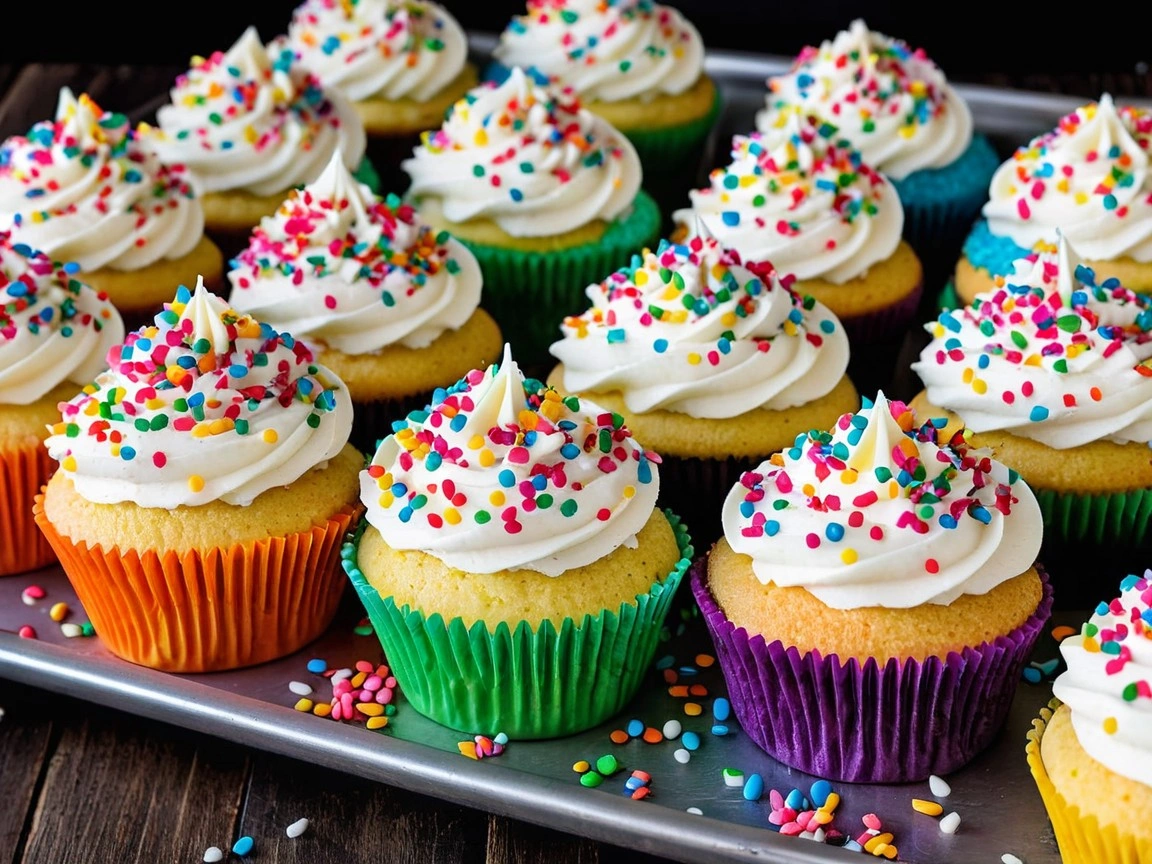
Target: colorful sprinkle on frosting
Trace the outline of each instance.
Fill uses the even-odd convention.
[[[658,490],[657,455],[643,449],[632,438],[621,417],[574,396],[562,397],[557,391],[522,375],[507,347],[501,364],[473,371],[450,388],[437,391],[428,407],[396,423],[362,476],[362,496],[368,520],[394,549],[418,549],[472,574],[528,568],[552,576],[599,559],[635,535],[650,518]]]

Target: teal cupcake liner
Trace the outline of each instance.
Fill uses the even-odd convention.
[[[550,252],[523,251],[482,244],[459,238],[476,256],[484,276],[484,305],[511,343],[519,363],[532,375],[543,378],[552,364],[547,348],[561,337],[560,324],[566,316],[584,313],[589,304],[585,291],[590,284],[600,282],[646,247],[654,245],[660,236],[661,216],[657,202],[641,190],[630,209],[612,222],[598,242]]]
[[[465,734],[505,732],[511,739],[538,739],[569,735],[594,727],[621,710],[634,695],[653,658],[661,630],[678,587],[690,566],[693,550],[687,529],[671,511],[665,511],[674,531],[681,557],[666,579],[619,608],[556,623],[547,620],[534,631],[525,620],[512,629],[503,621],[493,629],[478,621],[468,628],[459,617],[446,622],[437,612],[428,616],[406,605],[399,608],[392,598],[381,597],[358,568],[357,551],[367,521],[363,521],[341,550],[343,566],[363,604],[384,649],[389,664],[408,703],[420,714]]]
[[[963,305],[956,290],[954,282],[950,280],[941,290],[937,297],[936,311],[953,310],[963,307]]]

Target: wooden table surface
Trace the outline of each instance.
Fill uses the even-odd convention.
[[[628,861],[637,864],[658,864],[661,859],[429,798],[77,700],[65,694],[0,681],[0,864],[51,864],[199,862],[210,845],[228,851],[236,839],[247,834],[257,843],[250,859],[265,864],[357,864],[464,862],[468,864],[590,864]],[[32,64],[18,67],[0,65],[0,139],[26,131],[34,122],[52,116],[60,86],[88,93],[106,109],[122,111],[136,121],[150,116],[183,66],[137,68],[68,64]],[[1095,98],[1101,93],[1145,97],[1152,93],[1152,76],[1142,69],[1132,74],[1067,76],[1057,80],[1040,75],[1013,81],[991,75],[981,83],[1050,91]],[[303,816],[311,823],[303,838],[288,839],[284,828]]]

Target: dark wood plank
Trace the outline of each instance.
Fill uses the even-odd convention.
[[[0,808],[0,862],[18,862],[22,856],[25,830],[30,819],[51,750],[54,725],[54,712],[36,692],[20,685],[5,683],[0,690],[4,715],[0,723],[0,788],[4,803]]]
[[[256,756],[239,831],[254,838],[261,864],[483,864],[487,818],[480,812],[289,759],[262,755]],[[285,835],[286,827],[302,817],[311,821],[305,835],[292,840]]]
[[[206,847],[215,845],[227,850],[233,841],[249,766],[245,749],[194,733],[67,699],[55,709],[62,732],[50,760],[29,830],[22,864],[57,864],[68,861],[113,861],[163,864],[199,861]]]
[[[544,827],[496,816],[489,816],[486,864],[569,864],[600,864],[600,848],[598,844]]]

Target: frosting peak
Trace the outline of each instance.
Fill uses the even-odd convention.
[[[1109,94],[1104,94],[1097,103],[1090,103],[1061,118],[1056,128],[1023,146],[995,172],[990,187],[990,199],[982,210],[993,234],[1007,237],[1026,250],[1055,240],[1059,228],[1087,260],[1100,261],[1129,257],[1141,262],[1152,261],[1152,177],[1149,173],[1149,148],[1152,143],[1152,112],[1131,106],[1117,107]]]
[[[996,290],[979,295],[970,308],[944,312],[926,328],[935,337],[912,366],[925,384],[929,401],[957,412],[972,431],[981,432],[1003,429],[1061,450],[1103,439],[1120,443],[1152,441],[1152,310],[1146,297],[1123,288],[1115,278],[1098,283],[1094,271],[1081,263],[1068,238],[1061,236],[1057,249],[1044,248],[1015,263],[1013,275],[996,278]]]
[[[786,121],[783,134],[769,137],[758,133],[733,137],[730,165],[711,171],[709,187],[690,192],[691,208],[674,212],[673,219],[689,228],[698,220],[725,245],[738,251],[745,261],[772,261],[776,268],[804,280],[819,278],[839,285],[862,275],[873,265],[892,256],[900,242],[904,217],[899,197],[891,183],[861,160],[860,154],[833,137],[834,127],[792,117]]]
[[[756,117],[757,128],[769,135],[783,126],[792,112],[815,116],[823,122],[833,124],[872,167],[898,180],[920,169],[942,167],[957,159],[971,142],[973,123],[968,107],[947,82],[945,76],[921,48],[913,50],[903,41],[869,30],[864,21],[859,18],[829,41],[802,49],[788,74],[769,79],[766,107]]]
[[[1152,785],[1152,571],[1146,571],[1142,576],[1129,575],[1120,583],[1120,595],[1109,602],[1101,602],[1079,633],[1063,640],[1059,648],[1068,668],[1053,683],[1053,694],[1069,706],[1073,728],[1079,742],[1089,756],[1116,773],[1141,783]]]
[[[297,63],[291,50],[283,49],[274,59],[265,48],[255,30],[250,26],[227,52],[216,52],[207,58],[193,58],[192,67],[178,78],[171,92],[171,102],[157,111],[158,128],[141,125],[141,133],[165,162],[187,165],[202,192],[242,189],[256,195],[272,195],[314,180],[337,149],[347,164],[357,166],[364,153],[366,142],[363,125],[348,100],[337,91],[324,91],[317,78]]]
[[[124,330],[119,314],[107,299],[73,277],[74,265],[57,266],[45,255],[13,241],[8,233],[0,233],[0,404],[29,405],[66,381],[81,386],[88,384],[104,367],[104,358],[111,347],[123,340]]]
[[[202,237],[204,216],[183,166],[162,164],[132,133],[125,115],[103,111],[86,93],[77,97],[67,88],[61,88],[54,120],[36,123],[25,135],[11,137],[0,146],[0,230],[12,231],[13,240],[43,251],[55,260],[77,263],[82,271],[140,269],[162,259],[178,259],[192,250]]]
[[[335,456],[348,441],[353,409],[346,389],[335,375],[316,363],[305,344],[233,310],[198,284],[194,295],[182,286],[152,324],[133,332],[108,354],[108,368],[72,400],[61,404],[62,421],[52,427],[46,445],[83,498],[96,503],[133,502],[140,506],[172,509],[218,501],[245,506],[267,489],[286,485]]]
[[[544,85],[518,67],[513,69],[504,83],[479,85],[451,108],[441,129],[423,135],[422,143],[402,166],[411,177],[410,195],[433,197],[447,219],[459,223],[474,219],[490,219],[510,235],[523,237],[561,234],[600,219],[613,220],[633,202],[641,183],[640,163],[632,144],[608,123],[582,108],[573,91]]]
[[[366,517],[393,549],[418,549],[458,569],[477,574],[528,568],[552,577],[601,559],[623,544],[631,544],[652,513],[658,491],[657,456],[644,451],[631,437],[621,418],[577,397],[561,398],[556,391],[522,375],[506,345],[502,362],[483,371],[475,370],[449,389],[437,391],[430,406],[397,423],[361,476],[361,497],[367,509]]]
[[[831,432],[814,431],[798,436],[794,446],[745,474],[728,496],[723,511],[724,533],[734,550],[752,556],[754,574],[766,584],[803,587],[828,606],[843,609],[871,606],[907,608],[928,603],[949,604],[962,594],[982,594],[1033,566],[1038,551],[1042,526],[1039,506],[1031,491],[1014,472],[990,458],[989,453],[968,448],[960,432],[947,442],[939,438],[943,421],[932,420],[917,428],[912,412],[902,403],[889,401],[880,392],[874,404],[865,400],[861,412],[843,415]]]
[[[237,307],[301,339],[317,342],[348,354],[369,354],[397,343],[416,349],[425,347],[447,330],[462,327],[479,305],[482,281],[480,269],[472,253],[455,239],[426,225],[412,207],[393,196],[382,202],[366,186],[355,181],[337,152],[319,178],[301,191],[294,191],[273,216],[264,218],[228,274],[233,287],[231,302]]]
[[[695,236],[684,244],[663,243],[586,291],[593,305],[586,313],[566,319],[561,328],[565,337],[549,349],[563,363],[565,390],[584,393],[620,390],[629,411],[671,410],[706,418],[731,418],[759,407],[777,410],[809,402],[831,391],[843,376],[848,362],[848,341],[839,321],[824,306],[791,291],[792,276],[781,277],[768,262],[742,264],[740,256],[710,236]]]

